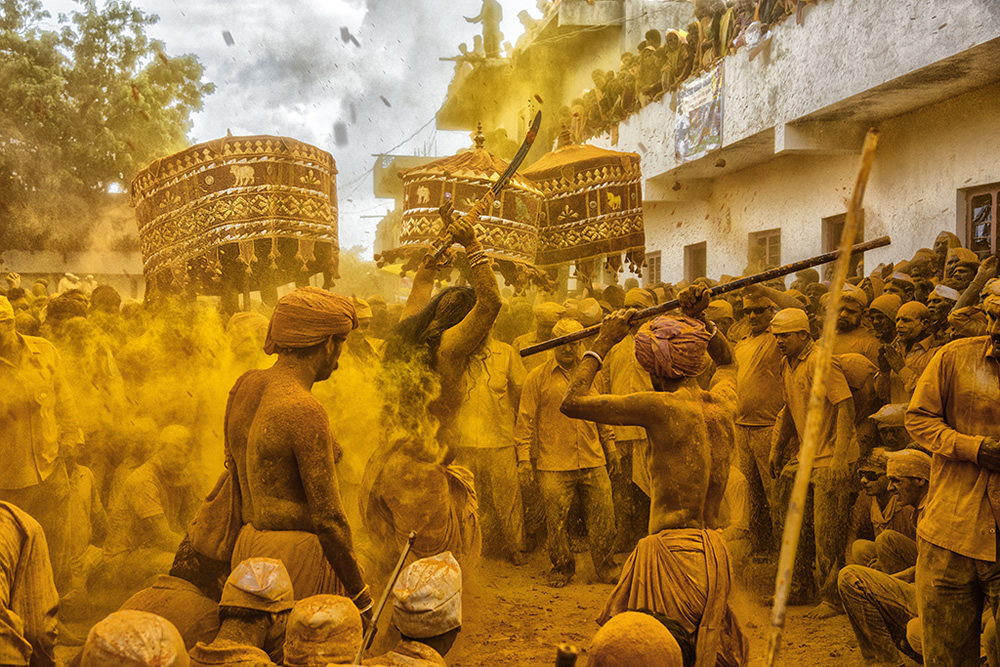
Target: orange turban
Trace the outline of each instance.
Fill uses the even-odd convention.
[[[987,327],[988,321],[986,314],[981,308],[974,306],[970,306],[952,310],[948,317],[948,321],[952,328],[956,337],[973,337],[985,335]]]
[[[305,348],[321,343],[331,336],[345,336],[358,325],[355,309],[351,299],[314,287],[300,287],[278,300],[271,318],[263,350],[268,354],[274,354],[277,348]]]
[[[649,373],[658,377],[675,379],[695,376],[701,368],[704,354],[712,334],[707,333],[704,323],[684,315],[671,314],[661,316],[641,326],[635,337],[635,355],[641,366]]]

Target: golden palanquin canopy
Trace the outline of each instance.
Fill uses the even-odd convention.
[[[620,271],[622,252],[635,271],[643,264],[645,242],[642,207],[640,158],[638,154],[612,151],[588,145],[567,144],[543,156],[521,174],[530,179],[545,197],[539,222],[539,245],[536,264],[541,267],[606,257],[613,268]]]
[[[145,278],[149,281],[187,283],[189,279],[209,284],[229,268],[276,285],[320,272],[335,275],[339,255],[336,192],[336,168],[334,158],[327,152],[294,139],[263,135],[220,138],[157,160],[138,173],[130,187],[131,201],[136,210]]]
[[[444,231],[439,208],[447,202],[453,203],[455,217],[466,214],[498,179],[509,164],[482,148],[482,135],[478,134],[473,149],[401,172],[404,195],[399,247],[382,253],[377,259],[380,265],[404,261],[404,270],[413,270]],[[516,173],[497,196],[490,211],[474,224],[478,239],[508,284],[523,287],[531,280],[546,281],[534,268],[538,234],[538,219],[542,196],[535,186]]]

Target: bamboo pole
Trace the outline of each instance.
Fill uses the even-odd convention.
[[[866,135],[860,163],[839,246],[841,253],[835,263],[821,337],[818,346],[819,356],[812,384],[803,439],[799,452],[799,466],[786,516],[777,573],[771,627],[766,658],[766,667],[774,667],[784,626],[792,574],[803,518],[804,507],[818,442],[826,394],[824,390],[832,357],[832,348],[836,330],[836,322],[849,263],[849,255],[846,251],[853,243],[857,229],[859,216],[879,137],[878,129],[870,129]]]
[[[836,260],[841,254],[841,248],[834,251],[772,269],[750,276],[742,278],[711,288],[709,292],[711,297],[770,280]],[[600,330],[600,324],[598,324],[567,335],[551,339],[522,349],[520,355],[525,357],[551,349],[567,343],[573,342],[597,335]],[[675,299],[636,312],[629,321],[633,324],[679,307],[679,301]],[[888,236],[882,236],[867,242],[861,243],[848,248],[849,254],[862,253],[869,250],[889,245],[891,241]]]

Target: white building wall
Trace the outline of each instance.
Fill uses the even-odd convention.
[[[963,189],[1000,181],[1000,83],[880,123],[882,134],[865,199],[865,235],[868,240],[888,233],[893,245],[866,254],[867,266],[909,259],[920,247],[929,247],[940,230],[954,231],[965,242]],[[748,233],[776,228],[782,229],[782,263],[788,263],[822,253],[822,219],[844,213],[852,191],[859,159],[854,152],[823,155],[782,155],[768,162],[711,181],[707,199],[691,201],[648,201],[644,203],[647,250],[662,252],[662,280],[673,283],[684,277],[684,246],[706,240],[708,276],[740,275],[747,263]]]

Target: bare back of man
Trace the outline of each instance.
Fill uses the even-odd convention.
[[[239,378],[230,393],[225,430],[228,449],[239,486],[243,524],[231,556],[234,566],[249,557],[268,557],[283,560],[298,598],[319,594],[334,594],[350,596],[365,614],[371,602],[354,551],[351,531],[342,504],[335,466],[339,453],[325,411],[310,391],[314,383],[328,379],[335,368],[354,314],[348,299],[310,288],[300,288],[279,300],[271,325],[276,342],[265,350],[279,355],[271,369],[249,371]]]
[[[727,340],[697,318],[709,300],[699,285],[680,294],[685,316],[665,316],[643,326],[636,335],[637,359],[650,374],[655,390],[620,396],[588,394],[601,360],[627,334],[633,311],[621,311],[605,318],[601,332],[571,380],[561,408],[567,416],[610,424],[644,426],[650,442],[649,471],[651,490],[650,535],[642,539],[630,556],[598,622],[602,624],[621,611],[648,608],[678,620],[690,633],[697,633],[696,665],[745,665],[749,646],[728,603],[731,579],[729,556],[718,524],[734,441],[735,373]],[[719,368],[708,391],[701,389],[696,379],[706,350]]]

